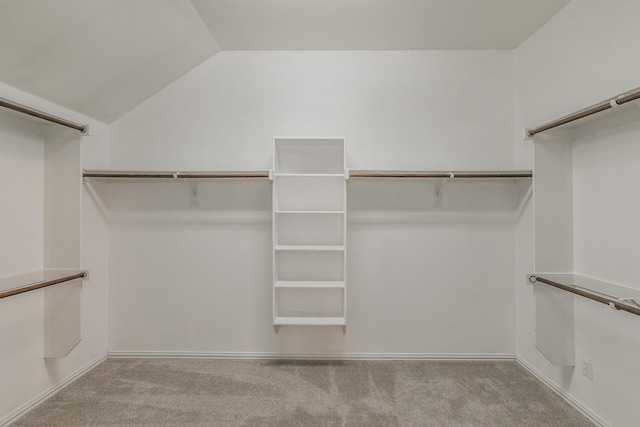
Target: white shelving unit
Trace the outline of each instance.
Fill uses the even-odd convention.
[[[273,231],[273,324],[277,333],[280,326],[341,326],[346,329],[346,201],[345,148],[344,139],[290,139],[278,138],[274,140]]]

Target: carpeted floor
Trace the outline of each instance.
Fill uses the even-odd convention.
[[[108,360],[16,422],[15,426],[257,426],[263,427],[312,426],[385,426],[472,426],[511,427],[518,426],[571,427],[594,426],[588,420],[514,362],[369,361],[365,362],[273,361],[243,361],[187,359]]]

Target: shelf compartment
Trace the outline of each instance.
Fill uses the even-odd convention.
[[[275,209],[279,211],[344,211],[344,203],[345,181],[343,176],[334,176],[326,177],[297,175],[295,176],[276,176],[275,179],[277,187],[275,194]]]
[[[305,251],[275,251],[275,265],[276,281],[344,281],[344,251],[329,250],[325,251],[311,250]]]
[[[278,300],[276,315],[279,316],[285,313],[297,313],[301,314],[308,313],[313,313],[313,317],[317,317],[321,315],[329,316],[333,316],[337,314],[343,315],[344,292],[343,288],[295,288],[287,287],[276,289]]]
[[[287,139],[279,138],[275,140],[275,151],[274,156],[276,173],[287,173],[291,174],[302,173],[329,174],[340,174],[344,173],[344,139]]]
[[[276,245],[320,245],[324,246],[331,245],[338,245],[343,246],[344,242],[344,215],[340,212],[324,213],[320,212],[312,213],[280,213],[275,216],[275,223],[277,240]]]
[[[319,289],[328,288],[345,289],[345,281],[281,281],[276,281],[275,286],[277,289],[292,288],[302,288]]]

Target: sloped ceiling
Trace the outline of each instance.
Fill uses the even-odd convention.
[[[461,49],[508,49],[516,47],[571,0],[0,0],[0,81],[107,123],[111,123],[222,49],[227,50],[386,50]]]
[[[511,49],[516,47],[566,5],[571,0],[241,0],[192,0],[213,35],[223,50],[408,50]]]
[[[218,45],[189,0],[0,0],[0,81],[108,123],[118,118],[219,51]]]

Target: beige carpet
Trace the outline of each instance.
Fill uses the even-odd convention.
[[[490,426],[494,427],[535,426],[553,427],[592,426],[589,421],[514,362],[369,361],[365,362],[239,361],[188,359],[147,359],[143,360],[108,360],[15,423],[16,426],[242,426],[276,427],[291,426],[439,426]]]

